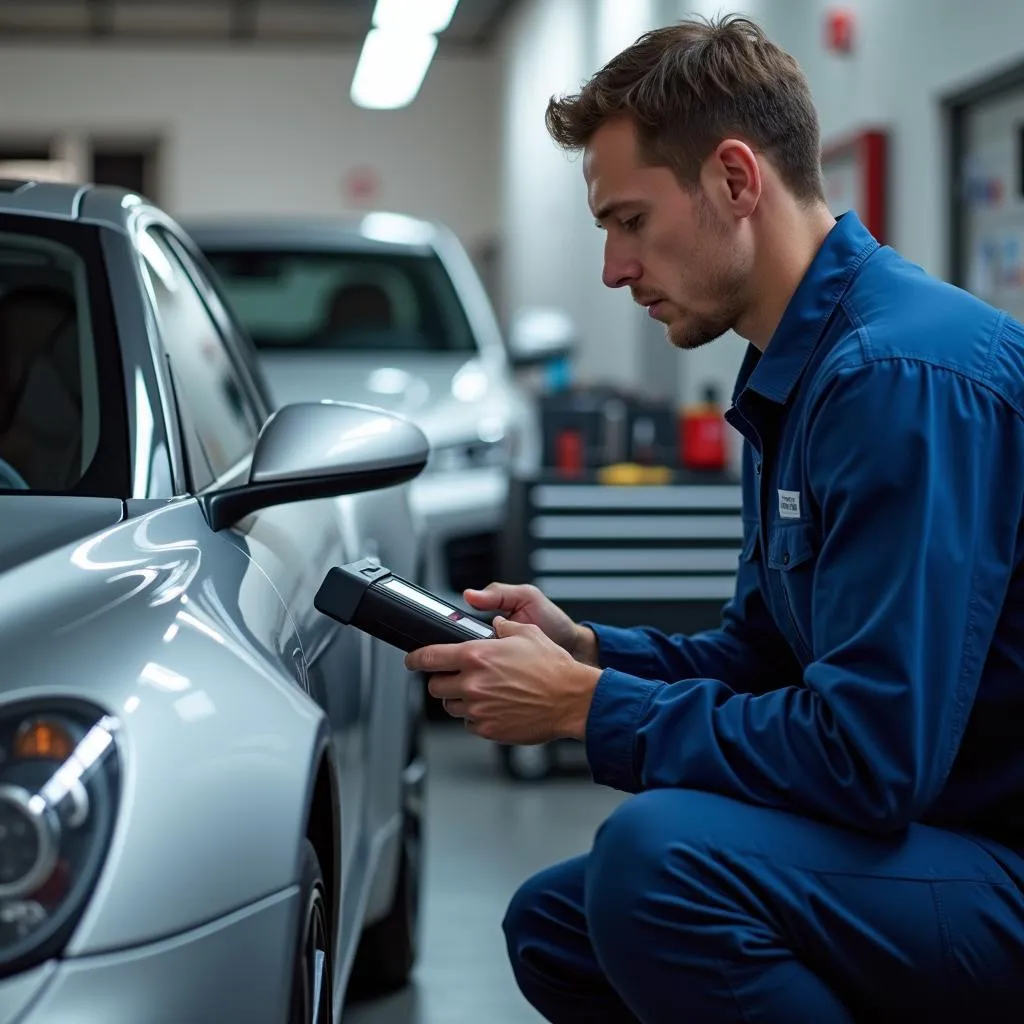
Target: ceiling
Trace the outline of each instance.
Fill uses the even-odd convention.
[[[0,0],[0,42],[35,41],[158,42],[184,44],[234,43],[239,45],[276,44],[358,47],[370,27],[375,0]],[[440,48],[446,51],[487,48],[502,21],[517,0],[460,0],[451,24],[441,37]]]

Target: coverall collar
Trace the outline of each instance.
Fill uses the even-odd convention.
[[[857,269],[880,246],[853,211],[841,215],[825,239],[787,306],[782,318],[763,354],[751,344],[739,373],[733,396],[734,404],[745,390],[750,390],[779,405],[786,403],[800,379],[836,307],[840,303]]]

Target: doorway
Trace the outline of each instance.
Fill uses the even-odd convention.
[[[159,143],[155,140],[105,139],[101,137],[90,139],[90,179],[94,184],[115,186],[136,192],[158,205],[160,201],[159,174]]]
[[[949,218],[950,226],[949,249],[951,281],[1019,319],[1024,319],[1024,64],[1020,64],[948,100],[951,180]]]

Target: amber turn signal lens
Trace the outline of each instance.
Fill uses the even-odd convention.
[[[18,730],[14,739],[12,753],[15,758],[24,759],[43,759],[66,760],[73,752],[74,744],[67,730],[59,723],[43,719],[34,719],[24,723]]]

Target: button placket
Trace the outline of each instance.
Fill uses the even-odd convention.
[[[796,654],[805,665],[813,659],[813,653],[808,639],[805,635],[790,588],[797,585],[797,581],[789,578],[791,571],[799,571],[799,566],[806,562],[812,553],[808,547],[807,531],[810,524],[793,523],[782,526],[776,522],[774,529],[769,527],[772,536],[769,542],[769,583],[780,629],[787,633]]]

